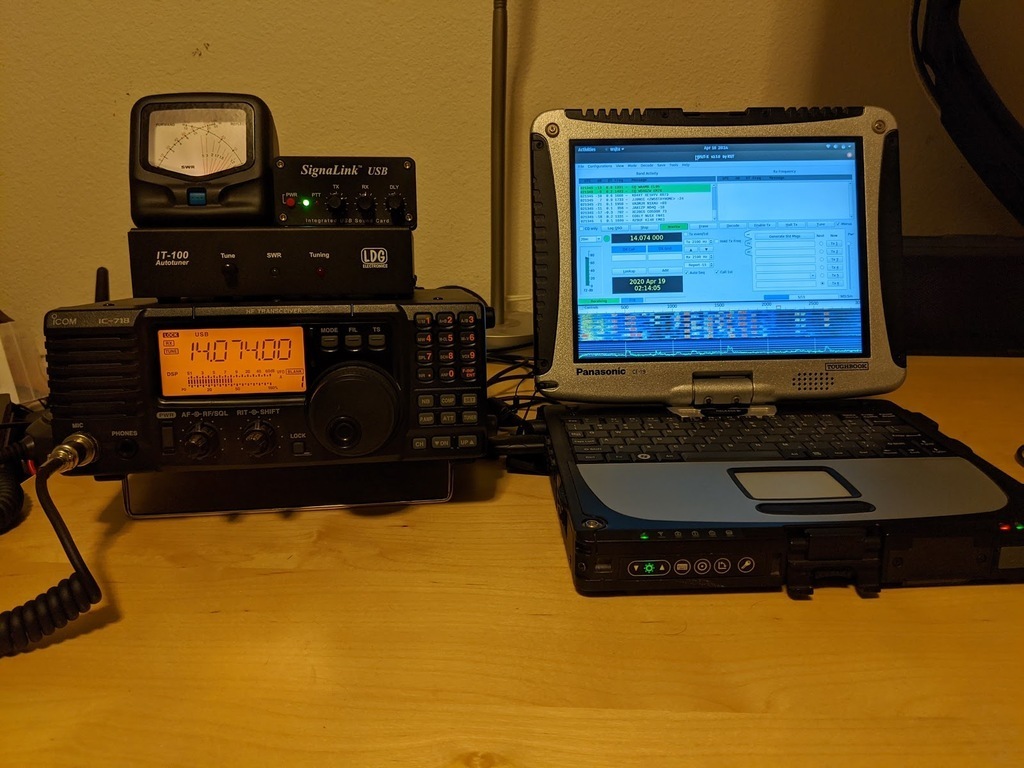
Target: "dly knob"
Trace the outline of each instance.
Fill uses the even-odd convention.
[[[276,444],[274,431],[271,425],[263,421],[256,421],[246,426],[242,434],[243,450],[250,456],[256,458],[265,456],[273,450]]]
[[[315,437],[327,450],[342,456],[363,456],[379,450],[390,440],[398,423],[399,411],[399,389],[394,379],[380,367],[363,363],[347,363],[331,370],[319,381],[310,397],[308,412],[308,419]]]
[[[216,430],[213,426],[200,422],[193,426],[186,436],[182,449],[185,455],[191,460],[198,461],[208,457],[217,449],[218,439]]]
[[[398,192],[392,192],[386,199],[386,204],[393,222],[398,223],[404,223],[405,199]]]

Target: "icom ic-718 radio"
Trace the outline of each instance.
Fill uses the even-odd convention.
[[[469,459],[483,456],[485,436],[483,410],[485,397],[484,306],[461,289],[417,290],[410,300],[171,305],[148,299],[134,299],[53,310],[46,315],[45,330],[54,437],[58,442],[74,432],[88,432],[99,444],[97,459],[78,472],[111,478],[147,471],[309,466],[356,462]]]

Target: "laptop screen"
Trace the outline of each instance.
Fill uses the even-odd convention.
[[[795,399],[855,397],[892,391],[905,377],[900,327],[902,292],[898,133],[893,115],[877,107],[805,109],[752,108],[743,112],[691,113],[675,109],[620,111],[551,110],[536,117],[531,138],[534,204],[534,294],[537,389],[559,401],[655,403],[679,407],[727,403],[760,405]]]
[[[588,362],[864,357],[870,355],[866,272],[862,139],[856,136],[737,139],[593,139],[569,141],[575,343],[575,361]]]

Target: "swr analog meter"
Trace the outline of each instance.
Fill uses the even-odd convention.
[[[276,152],[276,138],[271,113],[261,98],[245,94],[187,93],[146,96],[134,104],[131,116],[130,165],[131,213],[136,226],[258,225],[269,222],[272,194],[271,162]]]

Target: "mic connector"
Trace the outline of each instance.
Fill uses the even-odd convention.
[[[79,466],[88,464],[95,460],[99,449],[97,441],[90,434],[78,432],[66,437],[63,442],[53,449],[47,458],[48,462],[55,462],[54,474],[62,474],[68,472]]]

